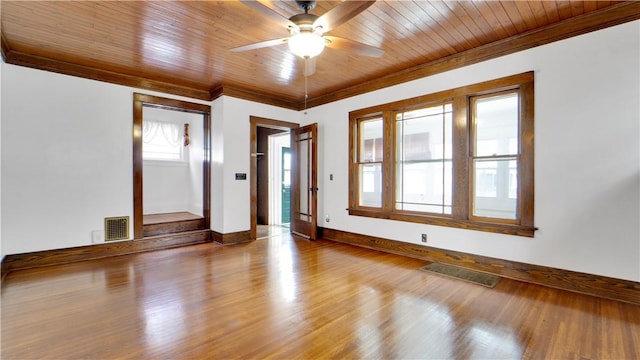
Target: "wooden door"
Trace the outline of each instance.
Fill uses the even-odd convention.
[[[312,240],[316,238],[317,222],[317,194],[318,190],[317,183],[317,123],[291,130],[291,151],[292,155],[291,188],[291,232],[295,234]]]

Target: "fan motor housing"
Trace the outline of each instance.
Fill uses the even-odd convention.
[[[300,27],[312,27],[314,23],[319,17],[316,15],[304,13],[305,14],[298,14],[293,16],[289,18],[290,21],[294,23]]]

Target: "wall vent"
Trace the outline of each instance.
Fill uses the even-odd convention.
[[[117,217],[105,218],[105,241],[109,241],[129,239],[129,216],[124,216],[122,217]]]

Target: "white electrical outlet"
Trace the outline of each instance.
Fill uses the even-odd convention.
[[[330,222],[330,216],[331,215],[327,214],[325,216],[325,222],[328,223]]]
[[[104,231],[100,230],[91,231],[92,243],[104,243],[105,241]]]

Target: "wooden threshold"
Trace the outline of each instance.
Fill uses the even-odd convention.
[[[319,228],[321,237],[325,239],[381,251],[429,261],[442,263],[493,274],[512,279],[559,289],[640,305],[640,282],[614,278],[549,267],[494,258],[403,242],[327,228]]]

